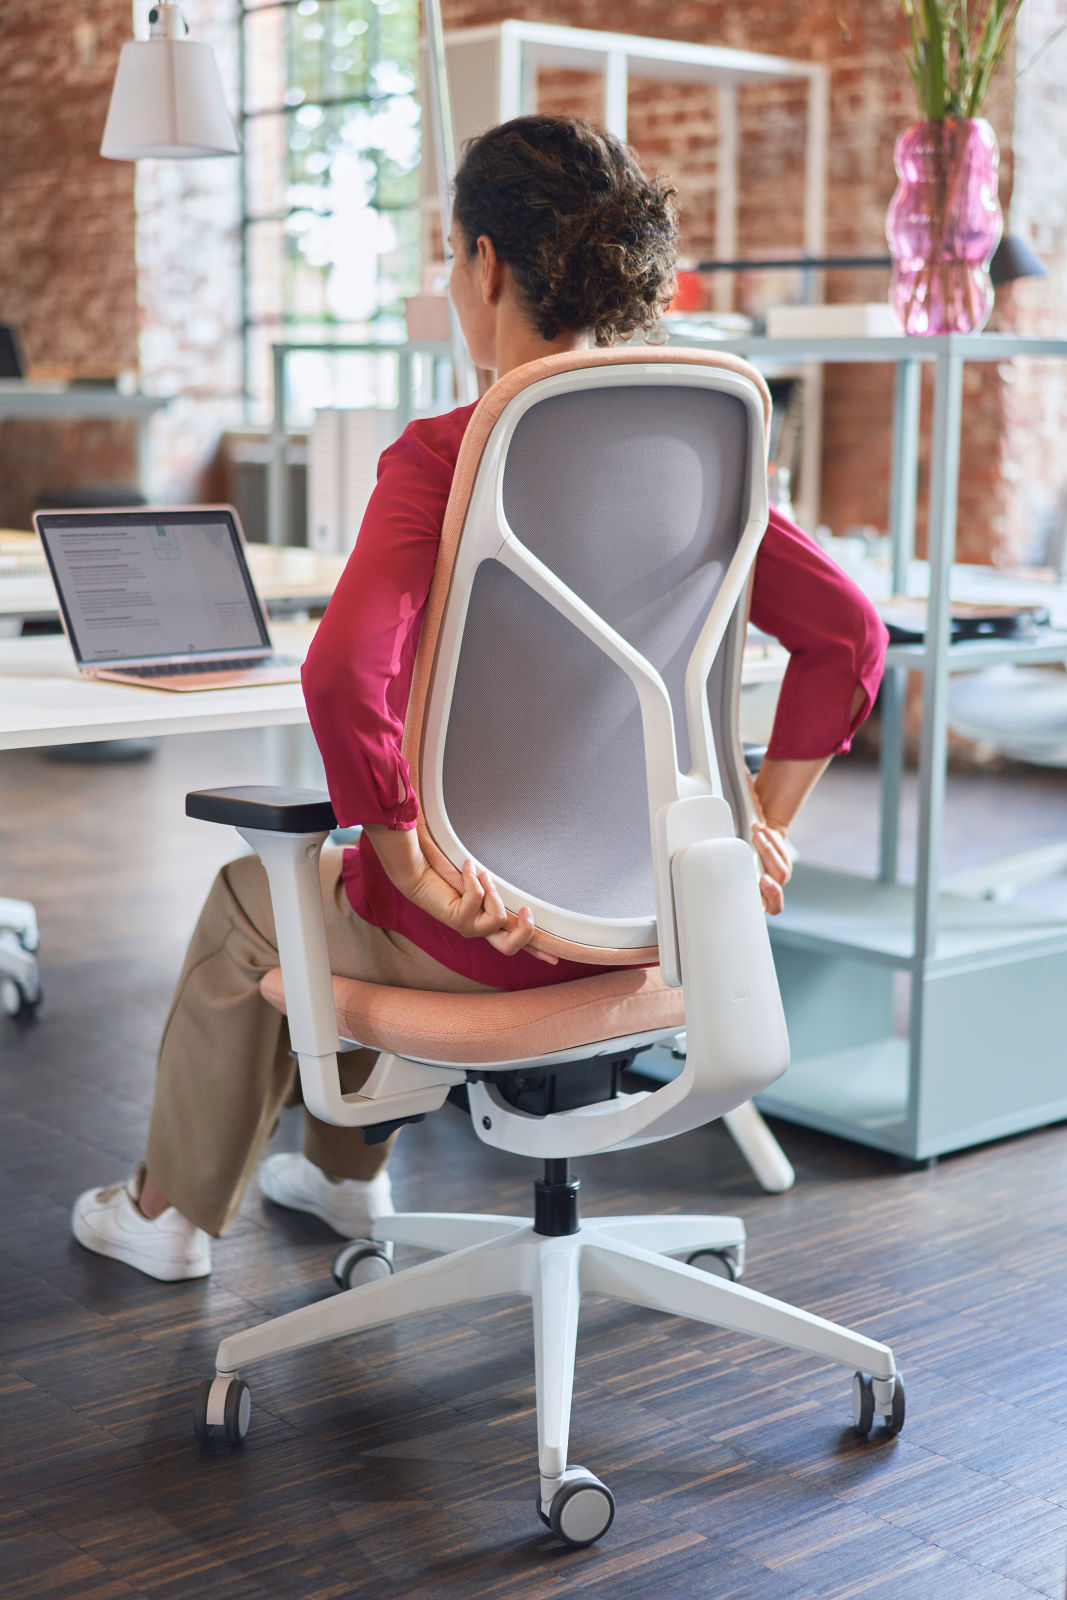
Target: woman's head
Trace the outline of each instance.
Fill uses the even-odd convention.
[[[517,299],[532,328],[547,342],[566,332],[590,334],[597,345],[608,345],[653,327],[672,296],[676,255],[675,190],[659,179],[647,179],[626,147],[609,134],[575,118],[532,114],[500,125],[467,143],[456,179],[453,209],[453,239],[467,260],[478,254],[480,240],[491,241],[493,257],[509,272]]]

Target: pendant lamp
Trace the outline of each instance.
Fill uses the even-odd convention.
[[[118,160],[136,160],[144,158],[182,159],[239,154],[240,147],[211,46],[187,39],[188,27],[178,5],[162,0],[148,11],[150,35],[147,41],[132,41],[123,45],[100,150],[103,157]]]

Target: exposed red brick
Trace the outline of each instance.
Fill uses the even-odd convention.
[[[117,55],[130,30],[129,0],[102,0],[58,14],[34,0],[4,0],[0,12],[0,124],[6,163],[0,198],[0,316],[17,324],[35,371],[67,376],[112,373],[140,364],[144,386],[182,396],[157,429],[157,481],[175,499],[197,494],[218,431],[237,411],[239,309],[234,201],[236,164],[204,163],[139,171],[136,218],[133,165],[101,161],[98,147]],[[830,197],[826,238],[831,253],[876,253],[884,249],[884,214],[895,183],[891,155],[896,134],[915,114],[912,88],[900,56],[905,34],[898,0],[821,0],[677,1],[525,0],[524,18],[759,50],[824,63],[831,73]],[[971,559],[1011,561],[1021,553],[1040,554],[1067,492],[1067,470],[1059,466],[1067,414],[1067,374],[1061,362],[968,372],[958,548]],[[1004,71],[986,109],[1001,139],[1001,199],[1051,268],[1047,281],[1022,283],[1005,293],[996,313],[1002,328],[1058,334],[1067,302],[1067,197],[1062,184],[1064,40],[1018,81]],[[821,516],[837,530],[886,521],[892,384],[888,367],[833,368],[826,382]],[[801,165],[805,95],[793,84],[741,90],[740,253],[799,250],[802,233]],[[631,84],[631,136],[643,160],[673,177],[681,191],[683,250],[695,259],[715,252],[717,96],[705,86],[645,82]],[[76,480],[129,478],[134,468],[129,427],[7,425],[1,431],[0,522],[25,523],[38,490]],[[1020,13],[1018,61],[1024,64],[1067,16],[1067,0],[1030,0]],[[600,85],[587,75],[545,72],[542,102],[600,116]],[[197,0],[197,34],[214,42],[233,85],[235,20],[232,0]],[[830,300],[881,300],[889,287],[887,271],[828,273]],[[447,27],[502,21],[517,10],[511,0],[444,0]],[[745,274],[734,284],[738,305],[757,305],[788,290],[788,280]],[[842,11],[851,36],[844,40],[836,10]]]

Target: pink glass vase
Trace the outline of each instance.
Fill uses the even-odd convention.
[[[921,335],[981,331],[991,313],[994,298],[987,267],[1002,231],[1002,216],[997,193],[998,149],[992,126],[984,119],[948,120],[913,123],[898,137],[894,158],[899,181],[887,214],[886,232],[893,263],[890,305],[906,334]]]

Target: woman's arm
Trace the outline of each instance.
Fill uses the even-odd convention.
[[[762,819],[768,826],[784,835],[833,758],[827,756],[812,760],[765,759],[753,784]],[[849,722],[855,727],[866,707],[867,691],[858,686],[854,693]]]
[[[396,829],[413,827],[418,817],[418,804],[401,751],[403,724],[419,633],[436,560],[441,525],[451,483],[451,467],[408,432],[382,455],[376,483],[354,548],[314,637],[302,674],[304,695],[339,825],[349,826],[377,823]]]
[[[510,920],[488,873],[465,867],[462,891],[457,892],[425,861],[415,829],[420,809],[400,747],[414,661],[452,479],[452,465],[408,432],[382,455],[377,481],[354,549],[313,641],[302,676],[305,699],[340,826],[362,825],[392,884],[436,919],[467,937],[485,937],[501,953],[512,954],[528,945],[535,929],[529,907]],[[531,950],[541,960],[554,964],[557,958]]]
[[[752,838],[764,869],[760,885],[765,907],[772,915],[782,910],[783,888],[792,873],[784,836],[834,754],[849,750],[852,736],[870,712],[881,677],[888,635],[871,603],[817,545],[773,508],[756,561],[750,617],[757,627],[777,638],[790,653],[767,756],[752,787],[758,816]]]

